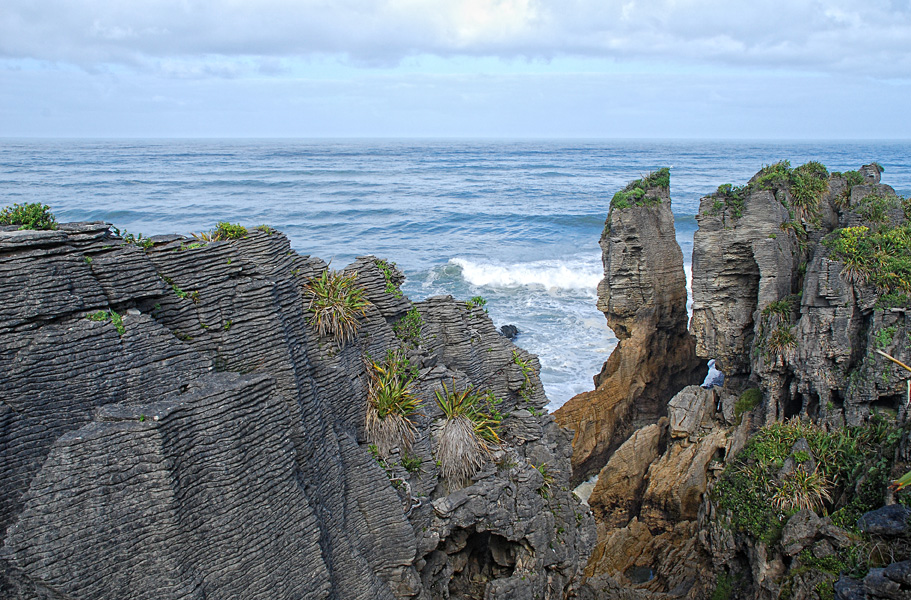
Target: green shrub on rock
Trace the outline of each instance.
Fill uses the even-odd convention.
[[[37,203],[29,203],[20,205],[18,203],[11,206],[7,206],[0,210],[0,225],[12,225],[19,226],[19,230],[53,230],[57,229],[57,224],[55,216],[50,211],[50,206]]]
[[[661,204],[661,198],[647,195],[647,191],[652,188],[668,189],[670,184],[670,173],[668,168],[663,168],[648,174],[645,178],[634,180],[623,189],[615,193],[611,201],[611,208],[622,209],[629,208],[633,206],[647,206]]]
[[[375,445],[380,456],[386,459],[395,447],[400,447],[405,454],[411,448],[415,435],[415,425],[411,418],[417,413],[421,401],[412,394],[414,375],[409,368],[408,361],[401,354],[390,352],[384,361],[380,363],[368,360],[367,368],[369,377],[367,402],[366,433],[369,442]]]
[[[853,529],[860,515],[881,505],[888,484],[893,452],[903,432],[884,419],[878,417],[863,426],[843,428],[831,431],[795,419],[763,427],[728,465],[712,492],[712,499],[721,510],[729,515],[734,529],[766,543],[776,541],[786,520],[800,508],[811,508],[820,514],[829,515],[837,526]],[[804,456],[794,450],[795,444],[803,438],[810,450]],[[790,468],[784,468],[790,459]]]

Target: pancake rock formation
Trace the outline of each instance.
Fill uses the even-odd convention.
[[[666,415],[666,401],[686,385],[702,381],[706,373],[705,363],[695,356],[695,342],[687,329],[687,295],[682,253],[676,241],[670,194],[669,170],[663,169],[641,180],[634,181],[613,198],[600,242],[605,275],[598,287],[598,306],[620,342],[595,378],[596,390],[577,395],[554,413],[560,425],[574,431],[573,477],[576,483],[598,472],[609,456],[629,435],[634,428],[651,423]]]
[[[673,387],[627,376],[613,398],[627,398],[636,393],[653,400],[633,409],[618,401],[600,404],[597,390],[586,395],[592,406],[576,403],[556,418],[576,431],[574,441],[581,453],[573,462],[583,476],[600,471],[589,500],[597,525],[598,541],[575,597],[649,599],[899,598],[908,596],[909,526],[908,491],[890,488],[889,483],[911,469],[908,408],[911,354],[911,220],[911,203],[880,182],[882,167],[874,163],[846,173],[832,173],[814,161],[796,168],[785,162],[765,167],[743,186],[725,185],[701,200],[693,259],[693,315],[691,328],[698,360],[714,359],[725,376],[723,386],[700,388],[697,384],[701,364],[670,360],[668,370],[679,374]],[[659,236],[644,228],[617,227],[617,204],[621,215],[657,204],[646,192],[631,201],[629,193],[650,188],[635,181],[614,198],[606,232],[605,281],[599,289],[599,305],[623,314],[623,299],[633,288],[641,308],[676,284],[663,263],[640,261],[638,270],[617,267]],[[626,357],[622,341],[598,377],[599,390],[618,373]],[[622,340],[629,342],[631,325],[607,315]],[[653,320],[643,338],[656,335],[660,319]],[[582,415],[599,419],[605,430],[589,426]],[[645,372],[663,370],[659,360]]]
[[[147,240],[117,234],[105,223],[70,223],[43,232],[0,227],[0,597],[13,599],[393,598],[561,598],[575,587],[594,540],[592,517],[569,492],[571,441],[547,413],[536,359],[498,333],[482,308],[443,296],[412,304],[398,289],[404,278],[393,264],[367,256],[344,269],[364,297],[351,337],[320,334],[313,317],[312,290],[328,267],[321,259],[296,254],[283,234],[264,226],[237,239],[204,241],[164,235]],[[435,398],[469,391],[486,402],[488,438],[462,478],[442,477],[440,446],[449,421]],[[382,373],[395,367],[417,404],[397,438],[369,439],[367,400]]]

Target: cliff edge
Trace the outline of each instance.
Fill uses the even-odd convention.
[[[314,288],[329,271],[324,261],[295,253],[281,233],[264,226],[224,240],[121,235],[103,223],[69,223],[43,232],[0,227],[0,559],[0,596],[17,599],[60,598],[560,598],[575,586],[593,541],[591,514],[569,494],[571,442],[546,412],[536,359],[499,335],[482,309],[444,296],[413,304],[400,292],[403,275],[389,262],[364,256],[343,271],[362,299],[350,337],[321,333],[314,319]],[[443,476],[440,442],[451,419],[441,407],[456,393],[484,403],[492,436],[461,479]],[[369,403],[383,369],[395,371],[417,409],[405,413],[411,431],[379,447],[367,426]]]

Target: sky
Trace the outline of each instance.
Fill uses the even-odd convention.
[[[0,4],[0,137],[298,137],[641,138],[763,139],[911,139],[911,0],[179,0],[3,0]]]

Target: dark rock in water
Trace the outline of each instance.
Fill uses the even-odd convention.
[[[842,576],[834,583],[835,600],[867,600],[867,596],[864,589],[864,583],[846,576]]]
[[[513,340],[519,335],[519,331],[517,327],[513,325],[503,325],[500,329],[500,333],[508,339]]]
[[[908,532],[908,521],[911,516],[911,509],[899,504],[892,504],[866,513],[859,518],[857,524],[858,528],[866,534],[893,537],[903,535]]]
[[[0,492],[0,597],[15,600],[46,598],[349,598],[370,599],[453,597],[515,598],[564,597],[576,583],[594,540],[592,516],[569,493],[571,441],[546,412],[537,359],[501,336],[487,317],[446,296],[413,304],[397,289],[403,277],[389,264],[382,270],[374,257],[362,257],[348,267],[370,302],[352,342],[318,336],[310,322],[308,282],[327,268],[322,260],[293,253],[287,238],[273,230],[252,230],[240,241],[203,243],[172,236],[156,237],[148,249],[127,243],[102,224],[66,224],[47,232],[0,230]],[[419,372],[412,390],[424,405],[410,449],[400,442],[380,464],[368,450],[365,426],[368,380],[364,356],[379,357],[406,344],[395,325],[414,308],[421,315],[420,340],[409,340],[407,355]],[[441,386],[489,390],[501,401],[503,446],[487,457],[469,482],[442,481],[436,459],[442,415],[432,400]]]

